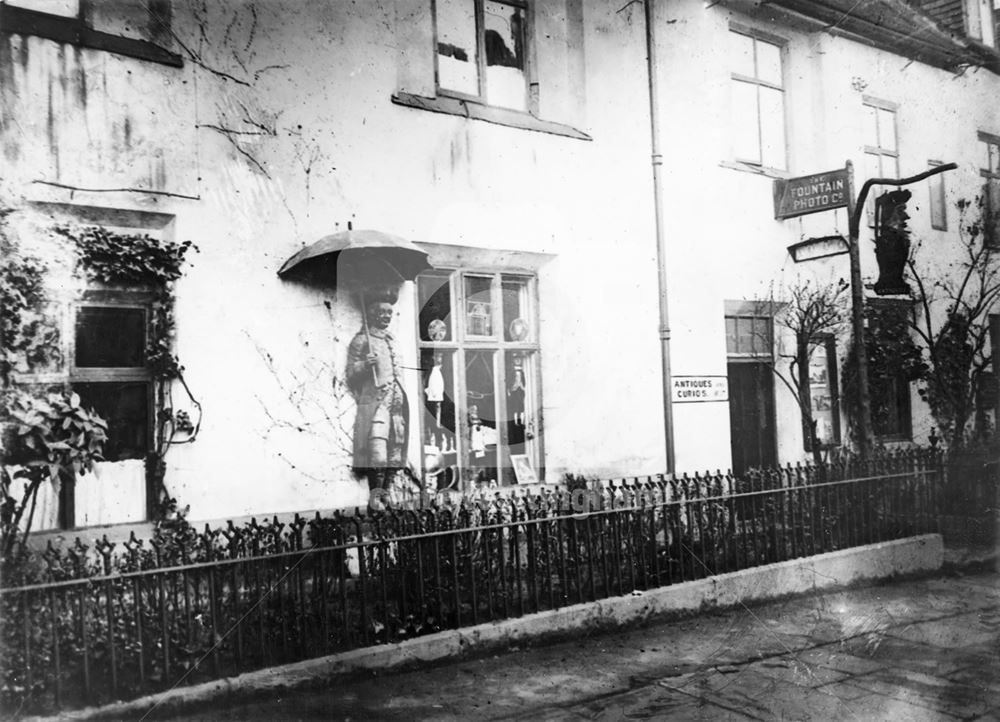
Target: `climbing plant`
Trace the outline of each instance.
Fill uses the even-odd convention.
[[[889,426],[894,402],[891,397],[894,392],[896,380],[910,382],[922,379],[927,371],[922,350],[912,337],[908,309],[900,305],[867,305],[865,312],[864,350],[867,355],[872,424],[875,430]],[[857,360],[855,354],[851,353],[846,356],[842,370],[842,396],[848,421],[852,431],[857,432],[857,424],[860,417],[861,399],[859,391]],[[853,337],[849,343],[848,348],[854,349]]]
[[[120,234],[98,226],[63,226],[56,229],[59,234],[69,239],[77,250],[79,268],[88,279],[113,286],[138,286],[153,293],[149,333],[147,337],[146,362],[157,382],[155,391],[158,414],[156,429],[156,452],[146,460],[154,487],[163,493],[164,457],[176,432],[185,431],[194,437],[198,429],[184,412],[174,413],[170,399],[169,381],[177,378],[197,409],[201,407],[191,394],[183,375],[184,368],[173,351],[175,327],[174,308],[174,283],[181,276],[188,254],[199,250],[191,241],[175,242],[155,238],[147,234]]]
[[[79,265],[88,278],[109,285],[138,285],[151,289],[154,294],[150,332],[147,344],[147,362],[157,379],[163,381],[177,378],[183,370],[172,349],[175,326],[173,311],[174,303],[174,283],[182,274],[185,260],[189,252],[199,250],[191,241],[177,243],[154,238],[146,234],[120,234],[98,226],[62,226],[55,230],[74,243],[79,257]]]
[[[23,253],[18,245],[6,231],[6,218],[10,211],[0,210],[0,277],[0,386],[8,387],[15,371],[27,371],[33,367],[45,365],[49,360],[58,360],[60,353],[58,329],[46,313],[48,300],[44,285],[44,278],[48,268],[42,260],[32,255]]]
[[[95,461],[101,461],[108,424],[91,410],[84,408],[67,383],[39,384],[31,381],[30,371],[61,365],[62,353],[58,325],[51,313],[46,278],[52,270],[45,261],[24,251],[6,222],[11,211],[0,210],[0,421],[0,551],[7,562],[23,549],[31,528],[39,490],[43,483],[71,483],[78,473],[89,470]],[[146,460],[155,488],[162,488],[163,456],[177,430],[197,431],[185,413],[174,414],[169,407],[169,380],[179,379],[185,390],[183,368],[173,352],[174,328],[174,282],[182,275],[185,259],[196,247],[189,241],[178,243],[157,239],[145,234],[120,234],[101,227],[66,225],[54,229],[57,234],[72,241],[77,276],[112,287],[138,287],[153,296],[145,360],[154,378],[158,413],[156,452]]]
[[[921,265],[922,254],[918,246],[908,261],[908,268],[917,286],[916,313],[912,319],[912,330],[925,346],[928,365],[919,392],[928,405],[950,451],[956,452],[976,437],[982,438],[988,434],[982,389],[989,386],[987,379],[995,368],[995,352],[990,343],[989,318],[1000,310],[1000,253],[986,232],[993,222],[983,196],[971,200],[961,199],[955,204],[958,210],[958,234],[953,261],[940,261],[941,251],[936,247],[933,266]]]
[[[24,251],[14,235],[9,232],[7,220],[12,211],[4,210],[0,212],[0,306],[0,562],[8,563],[22,550],[31,530],[39,489],[44,482],[58,484],[69,475],[91,468],[94,461],[100,460],[107,427],[103,419],[81,407],[79,398],[64,386],[46,387],[19,382],[18,375],[59,362],[62,356],[57,324],[48,312],[50,302],[45,283],[48,266],[41,259]]]

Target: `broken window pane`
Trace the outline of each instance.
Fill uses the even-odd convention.
[[[521,110],[527,110],[527,91],[525,71],[525,14],[523,9],[498,2],[487,0],[484,4],[484,40],[485,44],[487,101],[491,104]]]
[[[479,95],[479,82],[476,50],[477,46],[477,36],[475,16],[475,4],[469,0],[437,0],[435,13],[437,40],[438,84],[440,88],[475,96]]]

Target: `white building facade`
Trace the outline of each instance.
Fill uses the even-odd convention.
[[[960,165],[938,186],[914,185],[910,227],[931,255],[957,235],[954,203],[999,175],[1000,81],[982,4],[977,45],[947,39],[939,21],[927,48],[893,47],[878,28],[823,29],[826,21],[788,3],[654,2],[649,37],[641,2],[621,8],[587,0],[388,0],[371,3],[196,3],[150,0],[123,18],[117,3],[21,0],[0,4],[0,133],[5,157],[2,191],[14,232],[46,259],[66,255],[49,230],[60,223],[91,225],[198,245],[175,289],[175,349],[185,372],[169,384],[169,409],[159,408],[141,360],[119,368],[86,361],[77,348],[148,335],[146,301],[55,278],[53,295],[67,350],[62,366],[20,376],[21,383],[69,383],[112,418],[112,432],[133,439],[76,486],[72,527],[145,522],[155,497],[170,495],[198,521],[364,505],[368,490],[349,471],[354,404],[343,382],[347,345],[361,326],[357,297],[341,287],[279,278],[276,270],[297,250],[348,225],[401,235],[426,249],[435,270],[403,286],[393,323],[410,404],[409,463],[423,479],[455,488],[562,481],[563,475],[628,476],[793,462],[806,457],[798,408],[769,371],[782,340],[756,302],[803,273],[818,280],[847,276],[846,255],[795,265],[786,248],[809,237],[847,235],[844,210],[775,221],[773,181],[853,165],[859,180],[872,171],[904,177],[950,161]],[[842,338],[829,346],[828,376],[816,375],[817,415],[825,411],[831,442],[848,440],[833,378],[846,353]],[[653,125],[661,146],[662,221],[658,229],[651,159],[650,80],[660,101]],[[893,429],[893,440],[925,440],[931,421],[912,387],[906,428]],[[157,427],[180,412],[193,422],[158,447]],[[58,494],[50,492],[41,526],[60,525]],[[862,234],[862,264],[868,282],[877,269],[869,238]],[[162,489],[147,472],[149,454],[163,459]],[[899,23],[920,21],[908,5]],[[658,54],[649,74],[647,40]]]

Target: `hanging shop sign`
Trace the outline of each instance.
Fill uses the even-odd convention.
[[[785,219],[834,209],[848,206],[850,186],[848,172],[845,168],[796,178],[786,179],[778,179],[774,181],[774,207],[776,219]]]
[[[671,381],[672,387],[672,401],[680,403],[722,401],[728,401],[728,380],[726,376],[674,376]]]
[[[821,258],[845,254],[849,252],[849,242],[840,234],[806,239],[789,246],[787,250],[796,263]]]

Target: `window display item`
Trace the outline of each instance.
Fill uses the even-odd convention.
[[[432,341],[437,342],[443,341],[447,338],[448,332],[448,328],[446,323],[440,319],[434,319],[428,324],[427,331],[428,338]]]
[[[508,329],[510,340],[517,342],[523,341],[528,337],[529,329],[528,325],[522,318],[515,318],[510,324]]]
[[[442,402],[444,398],[444,388],[445,384],[441,368],[442,358],[441,354],[435,354],[433,367],[430,373],[427,385],[425,390],[427,402]]]

